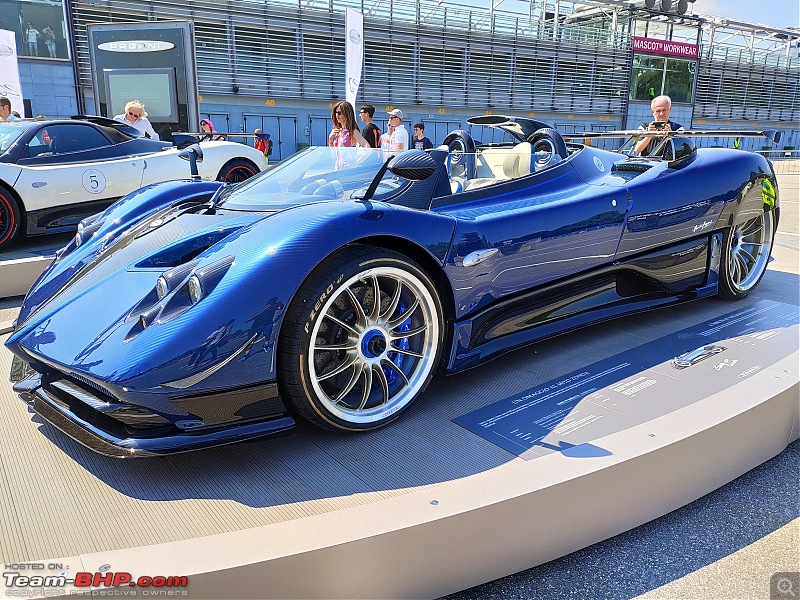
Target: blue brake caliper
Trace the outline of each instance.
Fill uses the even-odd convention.
[[[389,352],[388,355],[389,360],[396,365],[398,369],[402,368],[402,364],[406,355],[398,352]],[[383,367],[384,373],[389,384],[392,384],[398,376],[394,370],[388,367]],[[408,350],[410,346],[408,338],[396,339],[395,347],[404,350]],[[402,332],[411,330],[411,320],[410,316],[406,320],[393,330]],[[404,313],[406,308],[402,300],[398,305],[397,314],[400,315]]]

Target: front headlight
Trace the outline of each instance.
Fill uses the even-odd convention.
[[[193,305],[200,301],[206,295],[210,294],[234,262],[235,258],[232,254],[213,263],[200,267],[190,276],[187,286],[187,292]]]
[[[74,239],[76,248],[77,248],[87,241],[101,228],[106,219],[100,218],[101,213],[83,220],[78,225],[78,230]]]
[[[164,299],[169,292],[169,285],[166,279],[163,275],[158,278],[156,286],[156,293],[159,301]]]
[[[188,291],[189,297],[193,305],[198,303],[203,297],[203,293],[202,286],[200,280],[197,275],[192,275],[189,280],[188,285]]]

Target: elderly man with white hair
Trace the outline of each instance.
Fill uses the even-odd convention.
[[[131,100],[125,106],[125,113],[114,116],[114,120],[119,121],[131,126],[139,131],[146,137],[156,140],[160,139],[147,118],[147,113],[143,104],[137,100]]]
[[[676,131],[684,129],[683,126],[669,119],[672,107],[671,98],[665,95],[654,97],[651,103],[651,111],[654,117],[654,121],[640,125],[638,129],[645,131]],[[646,136],[635,144],[634,151],[642,155],[647,155],[652,151],[660,138],[653,136]]]

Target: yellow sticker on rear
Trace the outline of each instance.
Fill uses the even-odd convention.
[[[774,186],[769,179],[764,179],[762,182],[762,199],[763,203],[767,205],[771,208],[774,208],[775,204],[776,195]]]

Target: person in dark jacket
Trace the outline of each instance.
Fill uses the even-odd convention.
[[[683,126],[669,119],[672,106],[670,97],[665,95],[654,97],[651,103],[651,111],[654,117],[654,121],[641,124],[638,129],[644,131],[676,131],[684,129]],[[654,136],[646,136],[634,144],[634,151],[639,154],[645,156],[651,153],[662,138]]]

